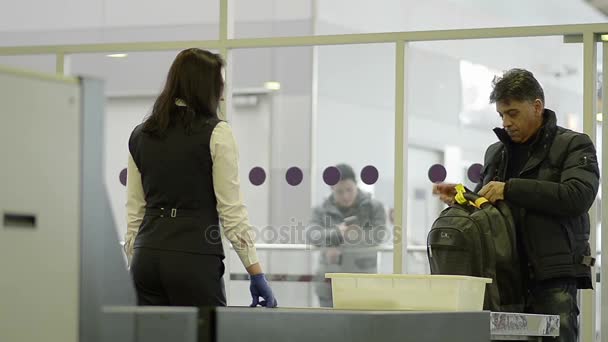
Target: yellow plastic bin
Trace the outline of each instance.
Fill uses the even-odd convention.
[[[337,273],[327,273],[325,278],[331,278],[334,308],[341,309],[374,310],[404,310],[427,311],[479,311],[483,309],[484,296],[486,284],[491,283],[492,279],[466,276],[438,275],[377,274]]]

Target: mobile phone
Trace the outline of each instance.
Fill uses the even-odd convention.
[[[356,223],[358,221],[357,216],[349,216],[344,219],[343,223],[347,225],[352,225]]]

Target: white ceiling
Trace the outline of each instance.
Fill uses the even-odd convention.
[[[74,44],[79,43],[211,39],[218,37],[219,0],[178,0],[170,1],[120,0],[0,0],[5,11],[0,12],[0,45]],[[400,31],[486,27],[606,22],[606,17],[583,0],[427,0],[423,1],[415,0],[316,0],[317,24],[315,28],[317,34]],[[503,70],[515,66],[527,67],[547,74],[542,76],[546,82],[581,92],[582,48],[580,44],[563,44],[560,37],[416,43],[415,47]],[[237,36],[243,37],[297,35],[310,34],[313,2],[309,0],[235,0],[233,5]],[[158,81],[163,79],[171,53],[150,53],[148,58],[142,53],[133,57],[131,62],[108,60],[98,61],[105,58],[103,53],[92,59],[84,55],[74,57],[74,70],[107,78],[110,86],[121,84],[120,94],[127,84],[135,89],[159,89]],[[0,63],[53,72],[54,56],[17,57],[0,57]],[[552,77],[563,70],[575,70],[574,74],[559,78]],[[262,61],[247,60],[253,70]],[[259,79],[272,76],[262,75]],[[128,83],[122,81],[127,76]],[[125,64],[133,66],[124,68]]]
[[[318,25],[318,34],[361,32],[387,32],[494,27],[572,24],[607,22],[607,17],[584,0],[512,0],[508,1],[490,0],[382,0],[382,6],[376,6],[374,2],[368,1],[359,2],[354,7],[349,0],[319,1],[319,18],[325,25]],[[485,65],[500,71],[508,69],[516,66],[536,70],[537,75],[548,83],[577,92],[582,92],[582,44],[564,44],[562,37],[535,37],[529,38],[428,42],[412,43],[411,46],[436,53]],[[346,16],[341,8],[351,7]]]
[[[184,0],[162,1],[130,0],[55,0],[51,1],[43,0],[2,0],[2,8],[6,10],[0,12],[0,31],[36,31],[105,28],[132,26],[178,25],[219,22],[219,0]]]
[[[355,2],[351,0],[315,0],[318,20],[362,32],[375,32],[510,26],[586,23],[606,21],[606,17],[584,0],[424,0],[363,0]],[[217,24],[219,20],[219,0],[178,0],[166,1],[134,0],[1,0],[0,4],[4,10],[0,12],[0,32],[9,32],[90,29],[108,29],[127,27],[180,26],[195,24]],[[232,7],[235,21],[282,21],[311,19],[313,0],[234,0]]]
[[[333,24],[351,28],[364,32],[409,31],[447,29],[514,26],[544,25],[606,22],[606,17],[583,0],[511,0],[507,1],[497,0],[401,0],[359,1],[355,4],[349,0],[333,0],[331,1],[319,1],[319,19]]]
[[[1,0],[1,7],[9,10],[0,12],[0,32],[40,31],[57,30],[61,31],[79,29],[109,29],[129,27],[178,26],[196,24],[219,24],[219,0],[179,0],[165,1],[133,0],[55,0],[51,1],[41,0]],[[234,0],[232,6],[234,19],[240,21],[277,21],[311,19],[311,0],[291,0],[287,1],[269,0]]]

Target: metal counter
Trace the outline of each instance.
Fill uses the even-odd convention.
[[[141,307],[104,307],[101,325],[104,335],[102,341],[115,342],[230,342],[235,341],[264,342],[268,341],[311,342],[365,342],[369,341],[390,342],[418,341],[433,342],[471,342],[539,340],[544,336],[557,336],[559,332],[559,316],[480,312],[418,312],[396,311],[364,311],[300,308],[280,308],[274,309],[239,307],[215,308]]]
[[[388,342],[395,341],[456,342],[538,340],[544,336],[557,336],[559,332],[559,316],[480,312],[418,312],[396,311],[359,311],[324,309],[293,309],[285,308],[275,309],[230,307],[215,309],[215,342],[238,341],[291,341],[296,342],[377,341]]]

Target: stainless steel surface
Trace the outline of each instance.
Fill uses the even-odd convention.
[[[101,322],[103,329],[103,342],[125,342],[129,341],[140,342],[196,342],[198,335],[198,309],[193,307],[147,307],[125,306],[107,306],[102,309]]]
[[[278,340],[301,341],[367,341],[371,340],[388,341],[468,341],[535,341],[545,336],[557,336],[559,332],[559,316],[553,316],[511,313],[469,312],[419,312],[397,311],[364,311],[325,309],[283,308],[271,310],[234,307],[216,309],[215,337],[218,342],[247,339],[251,341],[273,341]],[[233,329],[237,325],[241,329]]]
[[[321,309],[284,309],[242,308],[233,307],[229,308],[218,308],[216,312],[216,342],[233,341],[245,341],[336,342],[340,341],[359,342],[376,341],[389,342],[393,341],[458,342],[486,342],[490,340],[489,322],[490,312],[454,312],[448,313],[388,311],[360,311]]]

